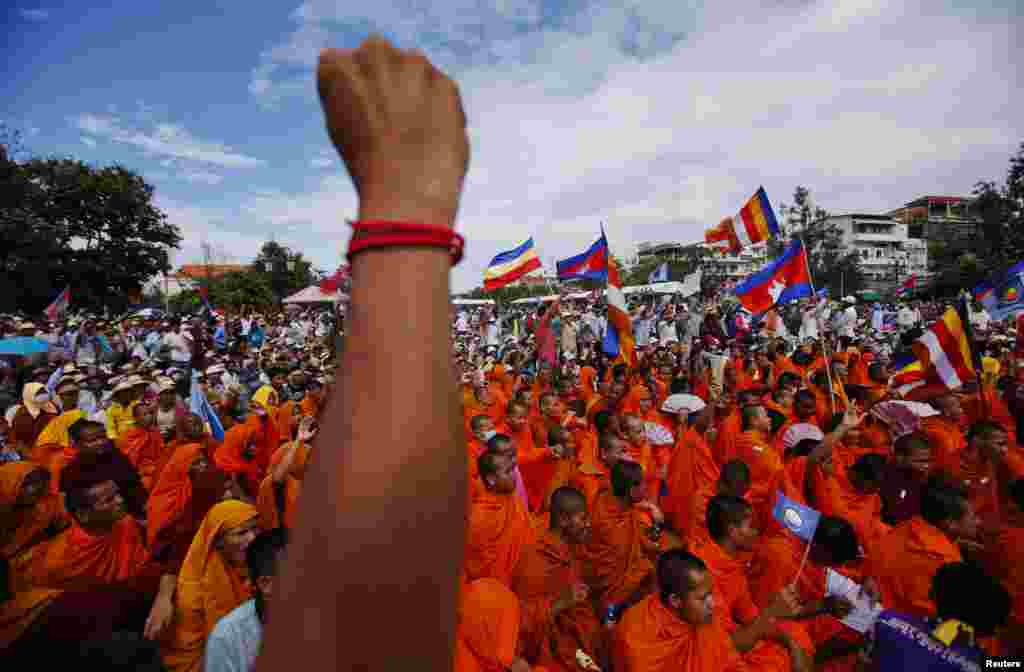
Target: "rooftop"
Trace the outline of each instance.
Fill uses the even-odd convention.
[[[181,267],[174,276],[196,279],[209,277],[212,278],[218,277],[229,273],[243,271],[247,270],[248,266],[235,264],[186,264]]]

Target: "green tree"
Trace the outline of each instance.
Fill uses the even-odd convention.
[[[272,240],[264,243],[258,255],[252,263],[251,269],[271,290],[275,299],[280,300],[321,280],[324,274],[313,268],[312,263],[304,258],[302,253],[294,251]]]
[[[828,288],[831,296],[838,297],[842,294],[851,294],[863,288],[863,277],[856,253],[843,249],[841,230],[824,209],[812,203],[810,190],[802,186],[797,186],[793,195],[793,205],[780,204],[779,210],[784,221],[780,222],[780,235],[769,241],[769,255],[776,259],[794,238],[802,239],[808,254],[810,270],[817,289]]]
[[[167,221],[165,214],[153,205],[153,188],[142,177],[121,166],[95,167],[73,159],[30,159],[19,163],[5,145],[0,146],[0,286],[18,290],[0,294],[0,310],[41,311],[63,287],[71,285],[74,306],[98,308],[105,305],[119,311],[127,305],[127,292],[138,290],[154,275],[169,269],[168,252],[182,241],[179,229]]]

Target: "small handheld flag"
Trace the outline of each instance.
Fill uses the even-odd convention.
[[[209,428],[212,436],[218,441],[224,441],[225,430],[219,418],[200,386],[198,379],[198,371],[193,370],[190,395],[190,411],[200,417]]]
[[[791,499],[779,490],[773,512],[773,517],[781,524],[803,540],[808,542],[812,540],[821,517],[820,512]]]
[[[664,262],[655,269],[648,277],[648,283],[652,284],[660,282],[667,282],[669,279],[669,269],[668,262]]]

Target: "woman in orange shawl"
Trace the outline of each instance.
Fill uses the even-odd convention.
[[[239,501],[229,500],[218,504],[211,509],[202,523],[193,541],[179,574],[175,596],[175,620],[161,647],[164,664],[169,672],[198,672],[201,668],[206,641],[216,622],[250,597],[245,560],[245,551],[256,535],[259,513],[255,507]]]
[[[316,434],[313,417],[302,418],[297,439],[283,445],[274,455],[270,472],[260,485],[257,502],[257,506],[261,515],[261,524],[264,529],[274,529],[282,526],[289,529],[295,529],[297,507],[302,487],[301,475],[304,471],[310,450],[308,443]],[[299,461],[300,455],[304,456],[303,461]]]
[[[251,406],[252,412],[244,423],[237,425],[226,433],[223,444],[216,452],[215,459],[218,467],[227,474],[238,476],[247,494],[254,498],[264,477],[272,455],[280,447],[280,437],[275,419],[277,394],[271,386],[262,386],[253,396]]]
[[[517,658],[517,647],[520,624],[520,604],[515,594],[498,580],[491,578],[483,578],[463,585],[460,600],[454,658],[454,672],[504,672],[508,670],[529,670],[529,666]]]
[[[0,464],[0,557],[10,560],[40,542],[52,537],[69,525],[70,521],[60,497],[49,494],[49,473],[42,467],[32,462],[25,461]]]

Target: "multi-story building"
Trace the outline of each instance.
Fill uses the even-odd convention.
[[[894,290],[908,277],[915,275],[922,279],[928,274],[928,254],[926,241],[908,236],[908,225],[886,215],[854,213],[829,217],[827,221],[840,231],[842,247],[857,254],[867,289],[882,291]]]
[[[974,201],[968,198],[951,196],[923,196],[886,214],[908,227],[908,236],[912,238],[957,245],[969,247],[973,238],[977,235],[980,218],[974,210]]]
[[[645,242],[638,244],[636,250],[637,263],[641,264],[651,260],[668,261],[686,258],[694,248],[702,252],[701,268],[705,278],[721,281],[740,279],[760,270],[768,261],[766,245],[755,245],[744,249],[735,255],[721,252],[721,248],[703,243],[692,243],[688,244],[664,242],[659,243]]]

